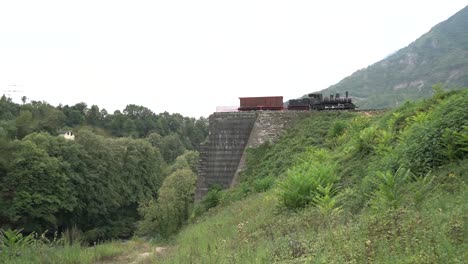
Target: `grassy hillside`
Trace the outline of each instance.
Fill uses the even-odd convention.
[[[275,145],[264,145],[249,151],[248,168],[238,187],[228,191],[212,191],[207,200],[199,205],[205,209],[214,206],[201,216],[197,217],[176,237],[168,254],[154,261],[158,263],[462,263],[466,257],[467,189],[468,115],[465,108],[468,103],[468,88],[457,92],[443,93],[438,90],[433,98],[415,103],[407,103],[398,109],[386,112],[350,113],[318,113],[288,132]]]
[[[359,70],[350,76],[322,91],[326,94],[347,91],[355,98],[358,106],[364,109],[371,108],[385,108],[398,106],[407,100],[431,97],[432,93],[431,87],[435,84],[440,82],[449,89],[457,89],[468,86],[468,26],[468,7],[466,7],[447,20],[435,26],[428,32],[409,45],[390,56],[364,69]]]

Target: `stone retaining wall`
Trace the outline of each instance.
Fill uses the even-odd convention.
[[[196,191],[196,200],[199,201],[207,192],[210,186],[214,185],[218,185],[224,188],[228,188],[237,184],[239,174],[241,173],[245,166],[245,149],[249,147],[255,147],[267,141],[274,141],[288,128],[293,126],[294,122],[310,115],[309,111],[252,111],[249,112],[215,113],[209,117],[209,135],[205,143],[201,145],[200,153],[199,172]]]

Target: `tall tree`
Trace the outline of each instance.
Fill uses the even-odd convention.
[[[19,116],[16,119],[16,127],[17,135],[16,133],[17,138],[22,138],[33,131],[34,127],[33,121],[34,122],[32,113],[29,111],[21,111]]]
[[[61,210],[65,210],[72,211],[77,201],[72,197],[67,178],[61,170],[60,161],[56,158],[50,157],[45,150],[41,149],[33,142],[29,140],[23,140],[19,146],[19,151],[15,153],[12,166],[12,169],[2,181],[2,193],[9,193],[9,196],[2,202],[6,205],[5,214],[11,223],[28,231],[37,231],[53,227],[57,228],[56,213]]]

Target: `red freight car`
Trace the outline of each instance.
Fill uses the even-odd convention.
[[[270,97],[240,97],[240,107],[237,109],[243,111],[254,110],[282,110],[283,108],[283,96],[272,96]]]

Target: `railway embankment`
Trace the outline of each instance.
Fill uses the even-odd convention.
[[[289,127],[296,121],[308,116],[310,116],[310,112],[302,111],[253,111],[249,112],[238,112],[216,113],[212,114],[209,118],[209,134],[207,140],[201,145],[200,154],[199,171],[196,190],[196,200],[200,200],[208,191],[209,187],[215,185],[227,188],[234,186],[237,182],[238,176],[245,167],[245,150],[250,147],[256,147],[268,141],[273,142]]]

